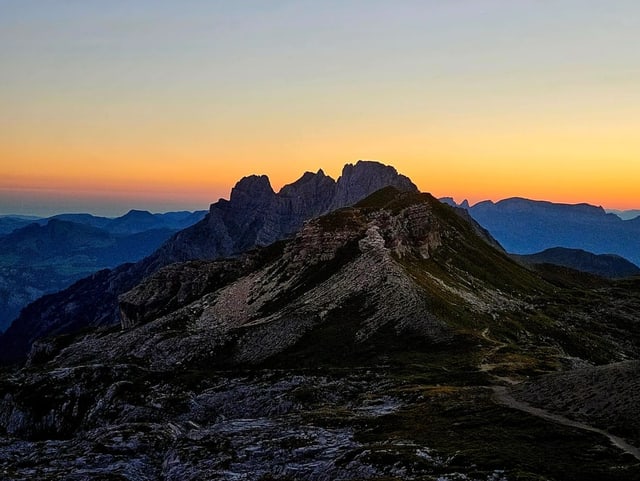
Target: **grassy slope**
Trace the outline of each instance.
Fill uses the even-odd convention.
[[[632,281],[612,283],[581,276],[572,271],[534,272],[525,268],[481,239],[475,229],[450,208],[427,195],[398,197],[392,190],[382,190],[356,206],[364,211],[383,207],[396,212],[416,201],[429,202],[437,219],[449,233],[449,240],[428,259],[405,257],[396,259],[424,290],[436,314],[458,328],[460,333],[451,346],[436,346],[417,340],[398,339],[382,332],[363,345],[354,344],[350,335],[358,327],[351,321],[359,316],[359,303],[355,299],[350,308],[357,312],[345,311],[308,335],[300,344],[268,363],[280,367],[292,365],[329,373],[341,366],[375,366],[390,377],[390,392],[407,401],[402,411],[384,417],[372,426],[356,426],[357,438],[369,446],[367,455],[373,463],[398,463],[416,467],[420,463],[413,450],[388,447],[392,440],[409,440],[431,446],[444,457],[453,459],[443,473],[457,467],[462,472],[482,477],[496,470],[505,469],[511,480],[639,480],[640,464],[614,447],[603,436],[563,426],[496,404],[487,386],[499,381],[495,375],[520,379],[561,369],[564,353],[602,363],[614,361],[620,345],[629,333],[638,340],[640,333],[627,316],[611,314],[607,324],[592,315],[597,306],[613,306],[617,299],[627,297],[634,307],[640,290]],[[462,299],[432,280],[434,276],[460,289],[472,289],[469,274],[476,284],[498,290],[524,303],[528,308],[501,312],[496,317],[480,313]],[[354,223],[354,210],[334,213],[323,221],[334,229],[344,220]],[[325,406],[313,421],[330,425],[337,421]],[[494,367],[490,373],[479,369],[480,363],[490,361]],[[487,327],[491,337],[481,337]]]

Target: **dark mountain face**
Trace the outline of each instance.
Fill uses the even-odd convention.
[[[205,216],[204,212],[178,212],[163,214],[152,214],[142,211],[132,211],[128,215],[113,219],[85,214],[63,214],[47,219],[39,219],[0,238],[0,332],[5,330],[27,304],[46,294],[56,292],[69,286],[74,282],[102,269],[115,267],[124,263],[137,261],[148,256],[180,228],[193,224]]]
[[[485,201],[468,207],[469,212],[475,220],[488,230],[508,252],[519,254],[532,254],[553,247],[563,247],[573,249],[580,249],[597,254],[616,254],[640,266],[640,223],[637,218],[633,220],[623,220],[614,214],[608,214],[602,208],[584,204],[572,205],[513,198],[497,202]]]
[[[96,271],[143,258],[155,250],[176,231],[166,229],[149,231],[137,234],[118,236],[99,228],[58,219],[52,219],[43,225],[33,223],[0,238],[0,331],[6,329],[26,305],[45,294],[55,292]]]
[[[9,361],[19,359],[27,353],[28,348],[35,339],[50,332],[62,333],[79,327],[115,324],[119,322],[117,315],[117,297],[147,276],[162,267],[174,262],[198,259],[213,259],[237,254],[255,246],[268,245],[276,240],[289,236],[302,226],[303,221],[328,211],[341,202],[360,200],[372,192],[388,185],[414,192],[418,190],[407,177],[398,174],[394,168],[377,163],[360,161],[354,165],[347,165],[337,182],[320,171],[315,174],[307,173],[297,181],[282,188],[278,194],[274,193],[266,176],[250,176],[243,179],[233,188],[229,201],[222,200],[212,205],[208,215],[200,222],[176,234],[151,255],[133,266],[124,266],[104,275],[104,290],[97,298],[84,296],[81,292],[99,292],[93,276],[82,280],[63,292],[39,301],[21,314],[0,339],[0,360]],[[150,219],[145,213],[132,212],[130,217]],[[71,302],[73,309],[68,309]]]
[[[0,471],[10,479],[71,479],[78,474],[98,479],[432,479],[521,479],[625,481],[637,480],[636,425],[623,419],[637,416],[637,389],[624,388],[637,377],[638,363],[597,371],[590,364],[640,358],[640,286],[638,280],[602,281],[597,287],[560,287],[512,260],[464,215],[427,195],[384,189],[353,206],[310,220],[293,237],[231,259],[190,261],[165,266],[121,296],[122,326],[39,340],[33,347],[27,367],[0,374]],[[95,293],[78,288],[67,293],[70,301],[94,296],[115,283],[105,271]],[[552,371],[579,367],[579,375],[566,378],[578,390],[562,391],[563,380],[543,377]],[[609,436],[623,436],[630,444],[612,444]],[[609,404],[608,389],[623,397]],[[591,378],[598,393],[583,389]],[[543,385],[542,397],[530,392]]]
[[[607,212],[616,214],[619,217],[624,220],[628,220],[637,219],[640,217],[640,210],[636,209],[631,209],[633,210],[608,210]]]
[[[32,223],[37,223],[40,219],[37,217],[26,216],[22,216],[2,215],[0,218],[0,236],[8,234],[12,232],[17,229],[24,227]]]
[[[558,247],[549,249],[535,254],[517,256],[517,258],[528,264],[541,264],[545,263],[558,265],[601,276],[611,278],[619,278],[640,275],[640,267],[617,255],[596,255],[582,250],[562,248]]]

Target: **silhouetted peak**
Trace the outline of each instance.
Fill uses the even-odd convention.
[[[458,205],[452,197],[443,197],[438,199],[440,202],[444,203],[453,207],[457,207]]]
[[[333,190],[335,186],[335,181],[330,177],[325,175],[323,171],[319,169],[318,173],[306,172],[300,178],[294,182],[286,185],[280,190],[279,195],[289,196],[292,195],[303,195],[310,196],[310,200],[316,196],[315,191],[319,189]]]
[[[121,219],[140,219],[149,217],[153,217],[153,215],[148,211],[144,210],[130,209],[126,214],[121,217]]]
[[[354,164],[346,164],[343,169],[341,175],[336,184],[336,194],[331,208],[337,208],[354,204],[368,195],[386,186],[392,186],[402,191],[418,192],[417,188],[409,178],[398,173],[394,167],[386,165],[376,161],[368,161],[360,160]]]
[[[271,186],[268,176],[264,175],[251,175],[242,178],[241,180],[237,182],[231,192],[231,201],[239,194],[247,194],[256,196],[273,195],[275,194]]]

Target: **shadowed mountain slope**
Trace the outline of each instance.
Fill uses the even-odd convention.
[[[640,218],[624,220],[612,213],[607,213],[603,208],[585,204],[574,205],[531,200],[520,198],[510,198],[498,202],[484,201],[471,206],[465,201],[460,206],[467,209],[473,218],[489,231],[508,252],[516,254],[533,254],[549,248],[558,247],[583,250],[597,254],[616,254],[640,266]],[[451,198],[442,198],[443,202],[455,204]]]
[[[33,216],[7,215],[0,215],[0,236],[4,235],[9,234],[15,230],[26,226],[32,223],[36,223],[42,220],[41,218]]]
[[[527,255],[514,256],[526,264],[538,264],[547,263],[571,268],[592,274],[610,278],[619,278],[640,275],[640,268],[634,264],[619,256],[610,254],[603,254],[597,255],[578,249],[572,249],[558,247],[547,249],[538,253]]]
[[[103,229],[52,217],[46,224],[33,223],[0,237],[0,331],[5,330],[25,306],[45,294],[52,293],[69,286],[74,282],[102,269],[114,267],[126,262],[134,262],[147,256],[173,235],[176,231],[167,228],[150,230],[131,234],[114,234]]]

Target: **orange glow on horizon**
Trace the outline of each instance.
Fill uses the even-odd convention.
[[[631,128],[633,122],[618,126],[581,124],[566,125],[559,121],[545,123],[526,118],[516,122],[506,117],[494,116],[483,121],[455,118],[434,126],[425,118],[397,123],[390,119],[345,119],[313,129],[302,129],[290,123],[269,125],[262,131],[241,136],[235,131],[220,131],[210,138],[205,135],[206,126],[175,125],[175,136],[147,125],[136,130],[137,137],[128,132],[115,139],[89,136],[80,126],[73,136],[68,124],[50,130],[41,143],[28,143],[26,131],[15,131],[12,135],[0,134],[0,158],[11,160],[0,165],[0,189],[47,190],[82,196],[96,192],[103,196],[156,200],[174,198],[206,206],[222,197],[227,198],[232,187],[241,177],[253,174],[267,174],[275,191],[296,180],[306,171],[320,170],[337,179],[344,164],[363,159],[377,159],[411,178],[421,190],[472,202],[489,199],[496,200],[514,196],[565,203],[588,203],[609,208],[630,209],[640,207],[637,181],[640,175],[640,144]]]

